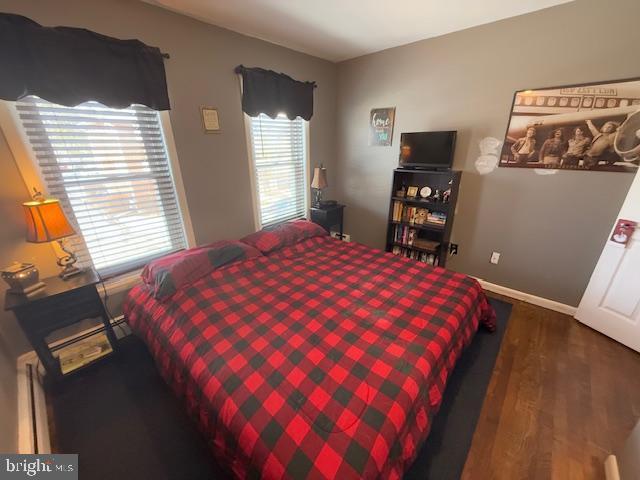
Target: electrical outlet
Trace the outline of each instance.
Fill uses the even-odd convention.
[[[449,254],[452,255],[457,255],[458,253],[458,248],[459,248],[458,244],[454,243],[451,243],[449,247]]]
[[[496,265],[499,263],[500,255],[502,255],[498,252],[493,251],[490,260],[491,265],[492,264]]]

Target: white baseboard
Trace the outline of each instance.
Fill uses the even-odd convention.
[[[20,356],[17,361],[18,419],[18,453],[24,454],[43,453],[51,453],[50,439],[46,403],[42,380],[44,373],[42,369],[39,370],[39,362],[36,353],[32,351]]]
[[[573,317],[577,311],[577,307],[565,304],[552,300],[523,292],[496,284],[491,283],[485,280],[476,277],[481,286],[486,290],[539,306],[555,311],[572,316]]]

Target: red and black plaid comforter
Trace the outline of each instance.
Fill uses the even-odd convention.
[[[493,330],[495,316],[477,282],[467,276],[387,254],[355,243],[339,242],[328,237],[314,237],[266,256],[247,260],[222,268],[179,291],[164,304],[153,299],[148,287],[138,286],[131,291],[124,310],[131,327],[146,341],[164,378],[183,399],[207,437],[217,459],[239,478],[294,479],[400,478],[414,459],[430,429],[431,421],[440,405],[446,381],[464,347],[469,344],[480,322]]]

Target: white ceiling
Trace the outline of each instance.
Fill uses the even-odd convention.
[[[336,62],[389,48],[538,10],[571,1],[566,0],[336,0],[143,0],[150,3],[247,35]]]

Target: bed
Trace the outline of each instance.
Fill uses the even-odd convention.
[[[164,379],[179,396],[205,436],[218,463],[237,478],[348,479],[401,478],[422,447],[441,402],[446,382],[464,348],[470,343],[480,324],[493,331],[496,317],[477,281],[467,276],[392,255],[358,244],[337,241],[304,222],[305,235],[281,235],[277,241],[249,238],[246,244],[269,246],[249,255],[222,255],[203,276],[172,283],[169,295],[159,298],[151,282],[134,287],[125,301],[125,315],[134,332],[145,341]]]

